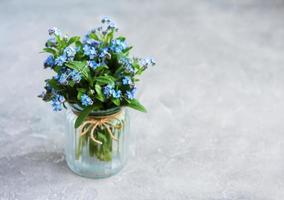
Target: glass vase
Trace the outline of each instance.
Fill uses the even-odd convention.
[[[74,125],[79,113],[83,109],[75,105],[68,105],[66,113],[66,136],[65,155],[68,166],[72,171],[81,176],[92,178],[99,178],[108,177],[115,174],[121,170],[126,163],[129,152],[129,119],[127,111],[124,107],[118,107],[102,111],[91,112],[79,128],[75,128]]]

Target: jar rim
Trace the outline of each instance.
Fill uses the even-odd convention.
[[[113,107],[111,108],[106,109],[104,110],[92,111],[88,114],[91,116],[104,116],[114,114],[122,110],[122,107]],[[72,111],[79,112],[79,113],[83,111],[83,110],[82,106],[78,105],[79,104],[74,104],[68,103],[68,104],[70,107]]]

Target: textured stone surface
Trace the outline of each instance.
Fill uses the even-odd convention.
[[[284,1],[247,0],[235,1],[231,0],[199,1],[188,0],[130,1],[38,1],[2,0],[0,4],[0,83],[0,199],[39,200],[49,199],[152,200],[186,200],[277,200],[284,199],[284,93]],[[46,55],[39,54],[47,36],[47,29],[52,26],[56,26],[67,32],[74,34],[82,34],[97,24],[98,16],[111,15],[119,24],[122,32],[135,47],[133,54],[144,56],[153,56],[159,65],[151,69],[145,74],[140,85],[140,99],[150,111],[146,114],[131,111],[132,123],[132,130],[137,136],[137,155],[120,174],[107,179],[93,180],[79,177],[71,173],[66,166],[63,155],[64,131],[64,114],[52,112],[50,106],[40,101],[36,96],[43,88],[43,80],[51,74],[42,70],[42,61]]]

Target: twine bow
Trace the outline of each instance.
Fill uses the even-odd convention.
[[[83,123],[79,128],[80,137],[81,137],[90,131],[90,137],[94,142],[98,144],[102,144],[102,142],[101,141],[96,139],[94,133],[95,135],[95,130],[100,127],[101,128],[106,128],[107,130],[107,131],[113,140],[117,141],[118,139],[114,136],[112,131],[110,127],[114,127],[113,126],[118,129],[121,129],[123,126],[123,124],[119,118],[123,111],[122,110],[112,115],[103,116],[97,117],[99,116],[89,116]],[[119,124],[114,126],[111,122],[115,120],[116,120],[120,123]]]

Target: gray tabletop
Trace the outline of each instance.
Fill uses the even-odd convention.
[[[23,200],[63,199],[136,200],[275,200],[284,199],[284,77],[284,2],[280,0],[202,1],[181,0],[135,1],[68,1],[2,0],[0,6],[0,126],[0,200]],[[64,112],[58,113],[53,112],[50,105],[46,104],[35,96],[42,91],[44,79],[50,76],[51,72],[43,70],[42,63],[46,55],[39,54],[47,37],[47,28],[54,26],[61,28],[63,32],[81,35],[98,24],[99,16],[109,15],[119,24],[121,33],[127,37],[129,43],[135,45],[133,55],[144,56],[153,56],[158,64],[146,72],[139,87],[140,99],[148,109],[148,114],[131,111],[131,132],[136,135],[136,155],[119,174],[110,178],[97,180],[87,179],[74,175],[66,165],[63,152],[64,138]]]

